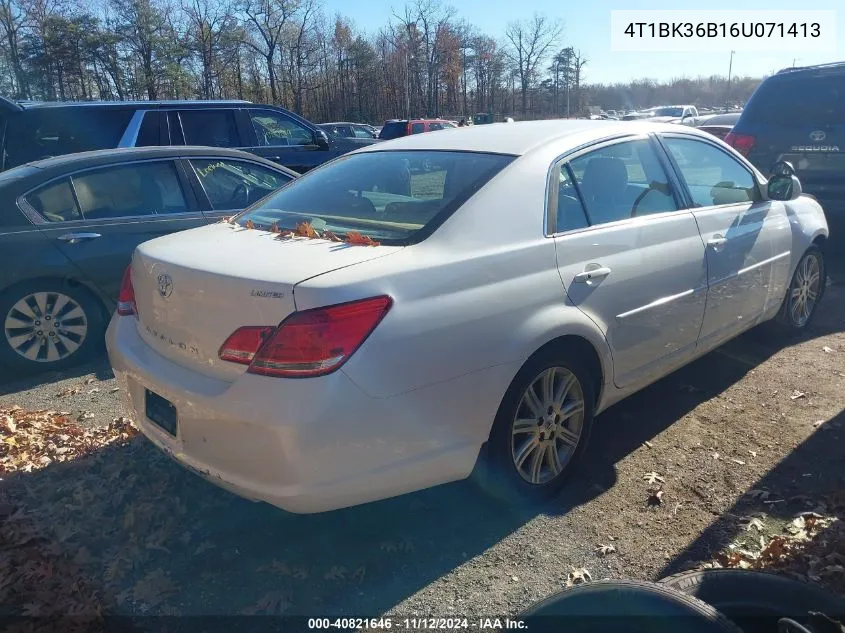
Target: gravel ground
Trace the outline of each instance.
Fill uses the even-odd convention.
[[[780,520],[803,508],[802,494],[813,497],[845,488],[845,285],[831,286],[811,331],[787,347],[755,330],[607,411],[598,419],[584,468],[560,499],[536,512],[517,511],[484,498],[468,481],[390,500],[321,515],[297,516],[237,498],[180,469],[138,436],[127,445],[110,447],[92,456],[6,479],[0,489],[32,507],[42,527],[85,572],[108,611],[133,614],[192,614],[287,613],[301,615],[507,615],[563,587],[574,570],[586,569],[594,580],[606,577],[654,579],[712,556],[746,531],[742,519],[751,513]],[[67,411],[87,425],[104,425],[126,413],[105,360],[81,368],[69,377],[50,376],[6,383],[0,390],[0,406]],[[663,497],[651,506],[646,473],[657,473]],[[595,550],[604,544],[616,551],[603,555]]]

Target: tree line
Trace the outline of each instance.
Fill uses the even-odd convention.
[[[702,106],[719,106],[727,102],[745,102],[760,79],[715,77],[658,82],[644,79],[615,85],[590,84],[588,56],[565,42],[562,22],[540,14],[507,25],[499,36],[482,33],[439,0],[411,0],[400,10],[385,17],[385,24],[374,33],[360,29],[342,15],[327,16],[318,0],[99,0],[91,5],[72,0],[0,0],[0,95],[26,100],[239,99],[282,105],[316,121],[345,120],[380,122],[388,118],[410,116],[467,116],[479,111],[527,119],[583,115],[591,105],[616,110],[641,108],[664,103],[691,103]]]

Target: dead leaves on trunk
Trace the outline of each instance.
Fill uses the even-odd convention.
[[[281,229],[277,221],[271,224],[268,231],[276,236],[279,240],[296,238],[315,239],[320,239],[333,242],[344,243],[351,245],[372,246],[377,246],[381,243],[373,239],[356,231],[351,231],[342,238],[333,232],[328,230],[320,232],[308,221],[303,221],[296,224],[294,230]],[[248,220],[243,228],[250,229],[262,228],[255,225],[252,220]]]

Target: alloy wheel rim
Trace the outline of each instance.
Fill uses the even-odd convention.
[[[818,297],[821,286],[821,265],[817,255],[812,253],[806,255],[799,263],[790,290],[790,316],[797,327],[803,327],[809,320],[813,313]]]
[[[57,362],[75,353],[84,342],[88,332],[88,324],[86,314],[80,305],[69,296],[56,292],[38,292],[27,295],[14,304],[5,317],[4,331],[8,345],[18,354],[29,361],[41,363]]]
[[[568,369],[561,367],[551,367],[540,373],[530,384],[522,395],[514,417],[511,443],[513,464],[522,478],[529,483],[536,485],[546,484],[561,474],[571,459],[579,443],[583,429],[585,405],[582,387],[576,376]]]

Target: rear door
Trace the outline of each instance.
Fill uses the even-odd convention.
[[[137,244],[163,235],[208,223],[198,208],[180,166],[173,160],[153,160],[134,162],[82,171],[42,186],[24,196],[23,203],[47,222],[37,225],[43,236],[53,243],[84,276],[88,282],[95,286],[105,295],[116,299],[123,273]]]
[[[633,140],[613,141],[581,152],[556,166],[549,198],[552,204],[548,217],[553,218],[558,266],[568,298],[601,328],[613,352],[614,383],[621,388],[642,385],[672,369],[693,355],[704,314],[706,294],[706,270],[704,248],[693,213],[683,209],[682,200],[672,182],[656,141],[645,136]]]
[[[734,129],[734,134],[751,137],[754,142],[746,157],[766,175],[770,175],[773,164],[779,160],[789,160],[795,168],[805,191],[817,197],[823,204],[830,202],[842,207],[845,197],[845,72],[840,69],[821,69],[817,72],[803,71],[777,75],[762,83],[752,97]]]
[[[204,215],[213,221],[235,214],[290,182],[293,177],[281,171],[277,171],[254,162],[230,158],[213,158],[192,157],[182,159],[203,209]]]

